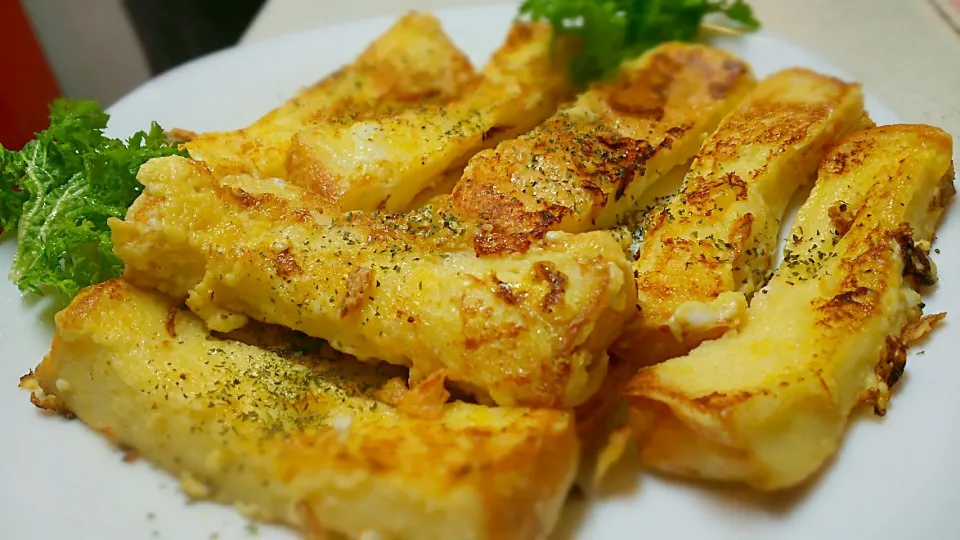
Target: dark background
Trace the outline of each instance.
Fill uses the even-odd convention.
[[[199,56],[236,44],[266,0],[123,0],[146,54],[151,71],[155,75]]]

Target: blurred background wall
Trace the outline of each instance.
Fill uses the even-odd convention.
[[[0,0],[0,145],[18,149],[35,132],[45,128],[47,104],[55,95],[96,100],[105,108],[149,78],[197,57],[235,44],[266,0]]]
[[[106,107],[128,91],[148,79],[151,75],[145,54],[122,0],[22,0],[22,5],[40,42],[64,96],[99,100]]]

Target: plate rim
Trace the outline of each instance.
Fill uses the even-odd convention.
[[[207,65],[224,61],[225,58],[249,54],[250,50],[271,48],[282,49],[296,42],[320,38],[311,37],[329,32],[333,29],[342,32],[348,32],[351,28],[368,27],[375,25],[385,26],[396,20],[400,13],[395,15],[380,15],[321,25],[259,40],[244,43],[205,55],[167,71],[132,90],[119,99],[107,109],[108,114],[131,107],[127,103],[135,102],[143,92],[148,91],[157,85],[171,84],[170,80],[185,76],[185,72],[200,69]],[[850,81],[857,80],[825,58],[770,30],[762,30],[751,37],[758,39],[770,39],[829,69],[824,71]],[[487,12],[504,9],[508,7],[515,9],[516,3],[510,2],[497,3],[497,4],[449,7],[433,10],[422,10],[436,15],[442,19],[462,17],[464,12],[478,11]],[[866,97],[882,107],[892,121],[900,121],[896,112],[864,87]],[[10,337],[1,340],[9,339],[14,343],[32,338]],[[13,315],[25,312],[26,308],[13,308]],[[581,524],[581,529],[589,533],[590,529]],[[956,294],[946,302],[958,299]],[[949,214],[955,214],[959,210],[951,210]],[[949,346],[950,338],[943,339]],[[454,42],[461,46],[454,35]],[[144,537],[148,530],[145,524]],[[90,430],[83,425],[84,432]],[[63,437],[69,443],[70,437]],[[160,472],[165,476],[170,476],[165,472]],[[951,216],[954,222],[957,216]],[[704,488],[698,484],[697,489]],[[311,74],[315,77],[323,75]]]

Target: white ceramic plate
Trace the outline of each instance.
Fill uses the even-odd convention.
[[[960,337],[951,336],[949,327],[940,329],[930,341],[916,347],[887,418],[877,420],[864,414],[853,423],[840,453],[823,474],[800,491],[775,496],[669,480],[641,474],[624,465],[606,491],[588,503],[570,503],[556,539],[670,538],[729,539],[843,539],[960,538],[960,423],[954,417],[960,389],[960,363],[955,360]],[[231,509],[203,503],[188,504],[172,479],[142,462],[128,464],[98,436],[80,424],[42,415],[29,404],[26,392],[16,389],[17,378],[36,365],[48,349],[52,328],[43,306],[23,297],[10,282],[0,279],[0,511],[0,538],[15,540],[43,538],[78,539],[185,539],[233,538],[292,539],[294,535],[282,528],[252,527]],[[218,53],[172,71],[143,86],[112,107],[111,135],[124,137],[156,120],[167,128],[178,127],[199,131],[243,127],[296,91],[349,61],[392,23],[393,18],[379,18],[305,32]],[[503,38],[516,8],[508,5],[439,12],[447,30],[478,65],[482,64]],[[768,33],[717,41],[751,62],[759,77],[789,66],[805,66],[843,78],[843,74],[822,60]],[[960,259],[952,246],[960,242],[958,216],[952,211],[940,229],[938,264],[943,283],[927,294],[928,313],[955,307],[960,299]],[[868,94],[868,110],[879,124],[897,121],[889,109]],[[0,246],[0,269],[9,269],[14,246],[8,238]]]

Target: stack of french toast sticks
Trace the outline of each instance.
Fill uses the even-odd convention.
[[[544,539],[555,525],[582,458],[597,451],[614,461],[629,440],[646,468],[684,476],[744,483],[763,491],[792,487],[814,474],[836,451],[852,409],[865,403],[883,415],[905,363],[906,347],[936,325],[943,315],[923,316],[919,288],[937,279],[929,254],[939,216],[953,193],[952,139],[940,129],[919,125],[874,126],[865,111],[860,86],[797,67],[756,81],[748,64],[726,52],[699,44],[667,43],[623,64],[616,76],[575,93],[564,66],[567,44],[542,23],[518,22],[485,67],[477,72],[430,15],[408,14],[355,60],[242,130],[185,136],[190,157],[154,158],[138,172],[144,190],[125,218],[110,223],[116,253],[126,265],[124,278],[89,287],[58,315],[53,349],[24,383],[39,407],[68,413],[181,479],[189,495],[233,504],[253,518],[288,524],[316,539],[327,533],[379,539]],[[787,236],[782,263],[774,270],[778,240],[791,198],[813,186]],[[651,193],[672,177],[683,177],[677,192],[647,208]],[[609,419],[624,402],[630,412],[619,425]]]

